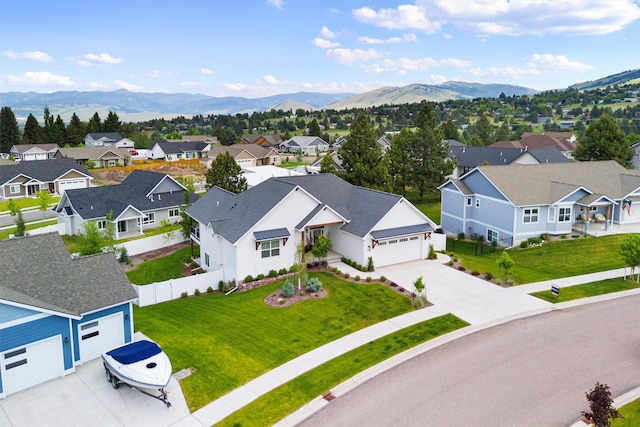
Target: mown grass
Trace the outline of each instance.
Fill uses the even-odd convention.
[[[558,297],[553,296],[550,289],[543,291],[531,293],[531,295],[553,303],[563,302],[610,293],[623,291],[638,288],[640,285],[634,280],[619,278],[610,279],[562,288],[560,289]]]
[[[126,273],[131,283],[138,285],[144,285],[182,277],[182,271],[185,266],[184,260],[190,259],[191,253],[191,248],[187,247],[178,250],[172,254],[159,258],[143,262],[137,268]],[[217,290],[217,284],[210,285]],[[198,249],[197,246],[194,250]]]
[[[34,224],[32,223],[26,223],[25,228],[26,231],[32,230],[43,227],[56,224],[58,219],[53,219],[45,221]],[[15,234],[16,230],[16,227],[6,228],[7,229],[0,230],[0,240],[4,240],[8,239],[11,234]]]
[[[368,343],[327,362],[260,397],[250,404],[229,416],[216,425],[225,426],[241,426],[245,427],[271,425],[298,409],[311,400],[357,374],[397,354],[437,337],[467,326],[466,322],[451,314],[447,314],[406,328]]]
[[[12,199],[14,204],[17,208],[22,209],[29,207],[39,207],[39,200],[36,198],[25,197],[27,198],[22,198]],[[0,212],[9,211],[9,200],[5,200],[0,202]],[[57,204],[60,199],[60,196],[52,196],[49,204]]]
[[[623,417],[622,419],[620,418],[613,420],[611,424],[612,427],[635,427],[640,425],[640,399],[637,399],[619,408],[619,412]]]
[[[545,243],[541,246],[523,249],[515,248],[507,251],[515,264],[512,270],[514,280],[516,284],[522,284],[615,269],[625,267],[624,262],[619,253],[619,247],[625,235],[613,235],[600,237],[573,238]],[[490,272],[494,277],[498,277],[498,266],[496,262],[501,253],[501,249],[494,249],[487,245],[481,246],[475,242],[447,239],[447,250],[453,252],[461,258],[462,266],[469,270],[485,273]],[[478,250],[482,246],[483,253]]]
[[[282,280],[261,287],[248,292],[234,293],[228,296],[218,293],[171,301],[147,307],[134,307],[136,328],[159,342],[172,361],[174,372],[188,367],[195,372],[180,383],[191,412],[199,408],[266,372],[302,354],[345,335],[412,310],[410,299],[381,284],[363,284],[346,282],[327,273],[313,274],[320,279],[328,293],[325,298],[304,301],[288,307],[270,307],[264,303],[264,298],[284,284]]]

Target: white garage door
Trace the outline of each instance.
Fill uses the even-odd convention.
[[[54,378],[62,376],[64,369],[62,347],[62,340],[60,335],[54,337],[24,346],[13,349],[0,354],[0,364],[4,391],[8,395]]]
[[[87,322],[78,325],[78,336],[81,362],[86,362],[94,359],[100,356],[102,352],[124,344],[124,331],[123,326],[122,313],[118,313],[107,316]]]
[[[245,160],[239,159],[235,162],[241,167],[249,167],[253,166],[253,162],[251,159]]]
[[[59,190],[60,194],[65,190],[71,189],[84,188],[86,187],[86,180],[84,179],[75,179],[73,180],[67,180],[59,181]]]
[[[379,241],[375,248],[373,249],[375,253],[375,266],[380,266],[389,265],[421,259],[421,238],[418,236],[409,236],[407,237],[387,239]]]

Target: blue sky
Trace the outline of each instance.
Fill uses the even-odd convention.
[[[386,86],[402,86],[413,83],[436,84],[450,80],[521,85],[538,90],[553,89],[640,67],[640,50],[637,45],[640,32],[640,0],[407,0],[393,1],[371,0],[101,0],[0,0],[0,92],[50,92],[64,90],[86,91],[126,89],[139,92],[200,93],[212,96],[240,96],[250,98],[303,91],[316,92],[362,92]]]

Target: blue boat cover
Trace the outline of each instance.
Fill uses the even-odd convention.
[[[161,348],[156,344],[150,341],[144,340],[133,342],[121,347],[112,350],[106,353],[122,364],[130,364],[149,358],[161,352]]]

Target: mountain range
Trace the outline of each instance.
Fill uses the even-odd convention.
[[[110,110],[116,113],[122,121],[135,122],[158,118],[169,118],[177,116],[248,113],[266,111],[273,109],[286,111],[300,109],[308,111],[323,109],[333,109],[337,110],[419,102],[423,101],[440,102],[454,99],[495,98],[503,93],[508,96],[533,95],[535,90],[521,86],[498,84],[487,84],[451,81],[437,85],[415,84],[399,87],[384,87],[360,94],[348,93],[323,93],[301,92],[258,98],[230,97],[214,97],[201,94],[131,92],[123,89],[114,91],[63,91],[50,93],[22,92],[10,92],[0,93],[0,106],[9,106],[19,121],[24,121],[29,114],[33,114],[38,120],[42,119],[44,107],[48,107],[52,115],[59,115],[67,122],[74,112],[80,119],[86,121],[96,112],[104,119]],[[583,90],[640,81],[640,70],[632,70],[571,86],[576,89]]]

